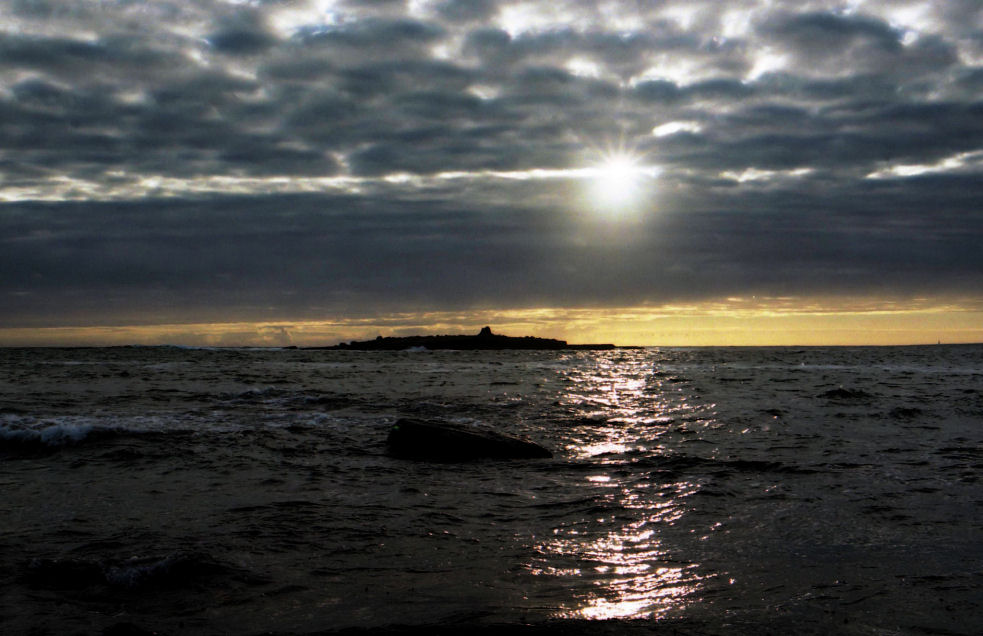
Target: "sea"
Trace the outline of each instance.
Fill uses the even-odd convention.
[[[983,618],[983,344],[898,347],[760,348],[652,348],[603,351],[359,351],[153,347],[0,349],[0,634],[332,634],[433,633],[630,634],[981,634]],[[388,455],[387,431],[404,416],[524,437],[552,450],[551,459],[422,461]]]

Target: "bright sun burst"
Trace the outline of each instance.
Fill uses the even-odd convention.
[[[591,189],[593,198],[596,204],[613,211],[622,210],[640,203],[646,172],[639,159],[627,153],[619,152],[608,154],[590,171],[592,179]]]

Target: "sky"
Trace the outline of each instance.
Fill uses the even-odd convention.
[[[499,333],[645,345],[812,344],[897,344],[983,341],[983,4],[977,0],[722,1],[316,0],[1,0],[0,5],[0,345],[61,344],[313,345],[386,335],[475,332],[486,323]]]

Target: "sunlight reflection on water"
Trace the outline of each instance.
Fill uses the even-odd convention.
[[[538,546],[538,561],[529,567],[533,575],[557,577],[568,582],[574,602],[556,610],[556,617],[590,619],[661,618],[699,599],[708,575],[700,572],[700,565],[679,554],[665,540],[666,533],[687,513],[687,499],[700,489],[700,484],[691,481],[665,482],[631,479],[618,467],[664,453],[660,437],[668,432],[677,417],[687,422],[703,420],[687,402],[690,397],[676,384],[653,381],[651,370],[636,359],[599,364],[573,380],[558,403],[578,407],[589,414],[569,436],[566,450],[576,459],[597,462],[598,471],[585,477],[583,486],[598,505],[585,512],[581,521],[554,528],[552,537]]]
[[[544,557],[575,561],[579,567],[533,569],[534,574],[575,578],[591,582],[591,588],[577,594],[577,606],[560,609],[555,615],[559,618],[586,618],[591,619],[661,617],[675,609],[682,609],[700,590],[703,577],[696,572],[697,564],[674,561],[658,536],[659,524],[671,524],[684,514],[676,503],[666,502],[661,507],[653,506],[643,520],[626,524],[592,540],[576,529],[557,529],[553,538],[540,547]],[[680,492],[685,492],[685,486],[681,485]]]

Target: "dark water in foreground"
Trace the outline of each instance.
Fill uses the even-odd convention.
[[[602,352],[358,352],[149,348],[0,350],[0,633],[93,633],[122,624],[172,634],[307,632],[353,627],[527,624],[561,633],[622,633],[664,627],[691,633],[979,634],[983,616],[983,346],[889,348],[660,349]],[[383,445],[388,426],[399,416],[435,418],[525,435],[553,449],[554,459],[440,464],[389,458]]]

